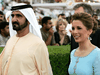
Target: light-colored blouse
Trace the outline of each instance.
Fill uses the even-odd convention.
[[[71,60],[68,71],[70,75],[100,75],[100,50],[97,46],[91,53],[84,57],[79,57],[75,56],[75,51],[78,49],[74,49],[71,53]]]

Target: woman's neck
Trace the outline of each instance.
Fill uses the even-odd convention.
[[[63,30],[57,32],[61,35],[62,35]]]
[[[91,48],[95,48],[95,46],[89,41],[91,40],[87,40],[87,41],[79,43],[79,50],[84,51],[85,50],[89,50]]]

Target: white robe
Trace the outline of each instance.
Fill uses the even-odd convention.
[[[0,74],[0,75],[4,75],[5,71],[6,72],[5,68],[7,67],[7,63],[9,62],[9,57],[11,57],[11,59],[8,69],[7,75],[53,75],[52,72],[52,71],[49,59],[48,51],[47,47],[43,41],[38,37],[31,33],[28,33],[28,34],[22,37],[16,37],[16,35],[10,38],[7,43],[4,49],[4,50],[0,56],[0,58],[1,62],[0,60],[1,68],[0,66],[2,74]],[[12,57],[11,55],[12,53]]]

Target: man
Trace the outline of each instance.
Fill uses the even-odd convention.
[[[33,10],[31,5],[19,4],[16,6],[14,6],[11,8],[12,12],[11,17],[12,15],[12,20],[10,20],[10,22],[12,21],[11,25],[10,23],[10,34],[12,34],[12,37],[9,39],[1,55],[0,56],[0,75],[53,75],[52,72],[50,64],[48,52],[47,48],[45,44],[41,39],[42,39],[41,36],[40,30],[39,30],[37,21]],[[17,34],[13,36],[13,34],[15,34],[16,33],[11,33],[12,32],[15,31],[17,32]],[[12,29],[11,27],[12,24]],[[29,30],[31,29],[31,31]],[[34,35],[33,33],[34,31]],[[31,25],[31,28],[30,27]]]
[[[66,17],[64,13],[58,15],[58,19],[66,19]]]
[[[66,15],[63,13],[62,13],[58,15],[58,18],[61,19],[61,18],[66,20]]]
[[[0,25],[0,45],[4,45],[5,46],[7,41],[9,38],[9,23],[4,21],[5,22],[1,22]]]
[[[59,44],[55,44],[54,34],[53,27],[52,29],[53,25],[51,21],[51,17],[45,17],[47,16],[43,17],[42,22],[42,28],[40,29],[41,31],[42,37],[45,42],[47,46],[50,45],[57,45]]]
[[[75,14],[76,13],[86,12],[89,13],[91,16],[93,13],[92,7],[88,4],[83,3],[75,5],[73,9],[75,10]],[[91,34],[90,38],[91,36],[91,43],[95,45],[100,48],[100,29],[96,29],[98,30],[93,34]],[[72,50],[78,47],[78,45],[75,41],[72,35],[71,37],[71,50]]]
[[[93,14],[92,17],[97,20],[98,20],[98,15],[97,14]]]
[[[5,21],[5,17],[3,12],[1,10],[0,12],[0,22]]]

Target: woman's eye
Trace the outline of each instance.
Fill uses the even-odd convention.
[[[58,24],[61,26],[63,24]]]
[[[78,30],[83,29],[81,27],[77,27],[77,29],[80,29]]]

